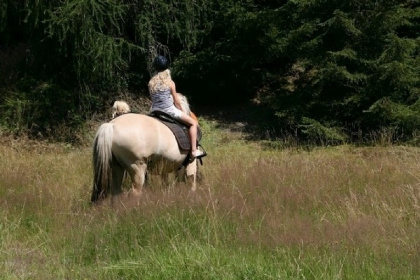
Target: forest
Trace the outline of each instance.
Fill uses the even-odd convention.
[[[258,129],[271,132],[258,134],[271,138],[292,137],[317,143],[369,143],[379,134],[386,134],[392,142],[418,144],[420,120],[420,2],[416,0],[351,0],[345,1],[329,0],[69,0],[0,0],[0,135],[10,135],[49,138],[61,141],[77,141],[73,134],[94,116],[105,112],[114,99],[147,97],[147,83],[151,75],[151,61],[158,54],[167,56],[171,62],[171,70],[178,90],[185,94],[195,106],[229,107],[244,104],[254,120],[260,123]],[[67,133],[55,133],[64,127]]]

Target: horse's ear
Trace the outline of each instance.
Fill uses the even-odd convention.
[[[198,122],[198,119],[195,114],[191,111],[190,110],[190,114],[191,118],[192,118],[196,121]]]

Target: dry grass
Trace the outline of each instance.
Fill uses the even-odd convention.
[[[283,151],[279,152],[261,151],[256,147],[248,151],[236,152],[237,159],[229,159],[213,165],[213,160],[219,161],[224,151],[208,160],[210,167],[206,169],[206,178],[212,173],[216,174],[211,183],[218,186],[215,196],[219,196],[219,206],[231,212],[236,212],[237,218],[258,222],[252,231],[247,222],[248,231],[243,238],[250,237],[249,233],[256,232],[256,239],[271,246],[282,244],[299,244],[332,245],[343,242],[349,245],[362,244],[374,248],[379,243],[391,247],[402,241],[388,234],[400,235],[409,227],[411,232],[416,232],[419,220],[419,197],[420,186],[417,174],[420,167],[418,161],[420,154],[416,148],[395,147],[391,148],[358,148],[346,147],[323,149],[310,152]],[[411,244],[407,250],[414,253],[419,244]],[[245,156],[249,160],[242,160]]]
[[[160,269],[156,262],[175,261],[172,256],[187,260],[191,253],[197,254],[187,278],[207,266],[213,266],[214,274],[206,274],[208,279],[248,277],[250,270],[286,278],[309,278],[331,273],[327,278],[356,278],[358,269],[376,279],[387,275],[402,279],[415,279],[419,273],[420,233],[420,149],[411,147],[381,147],[359,148],[348,146],[321,148],[310,151],[293,148],[281,150],[267,149],[257,143],[246,143],[227,132],[214,131],[207,135],[203,143],[209,154],[201,168],[204,178],[197,192],[192,192],[182,183],[168,188],[157,184],[149,185],[140,201],[134,205],[123,202],[119,206],[92,208],[88,204],[91,186],[90,148],[75,148],[46,143],[6,140],[0,146],[0,249],[2,253],[0,269],[5,271],[6,279],[96,278],[117,278],[123,273],[145,273],[141,267]],[[181,272],[169,266],[158,275],[163,277]],[[245,258],[247,250],[259,253],[254,257]],[[157,278],[151,269],[148,279]],[[312,269],[297,270],[305,264]],[[232,260],[225,254],[230,249]]]

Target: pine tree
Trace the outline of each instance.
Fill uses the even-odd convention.
[[[276,11],[278,17],[277,28],[282,29],[286,40],[280,40],[278,61],[287,67],[268,73],[265,83],[271,85],[268,89],[260,93],[261,99],[277,112],[276,114],[283,125],[286,123],[298,125],[311,119],[329,128],[338,127],[337,132],[347,130],[349,136],[361,130],[367,133],[383,126],[397,126],[409,134],[415,131],[419,125],[415,110],[418,106],[419,80],[419,5],[412,1],[381,1],[381,3],[365,1],[306,1],[290,1]],[[381,102],[386,99],[392,102]]]
[[[205,20],[209,9],[207,1],[201,0],[164,1],[136,0],[108,0],[26,1],[4,0],[0,2],[0,48],[0,58],[5,57],[18,46],[23,46],[23,51],[19,60],[9,64],[8,70],[0,65],[0,73],[7,71],[0,78],[0,83],[8,83],[7,87],[2,89],[0,105],[5,113],[2,122],[9,127],[14,125],[14,119],[22,119],[27,129],[43,130],[64,120],[80,124],[84,117],[90,115],[97,109],[103,110],[102,105],[109,106],[107,102],[119,92],[123,92],[134,88],[136,92],[146,90],[145,84],[150,77],[148,70],[148,64],[157,53],[166,54],[170,57],[183,49],[191,49],[198,44],[201,36],[210,25]],[[24,103],[25,110],[20,110]]]

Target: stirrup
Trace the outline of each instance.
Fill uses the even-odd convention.
[[[207,154],[199,149],[198,149],[194,152],[196,153],[191,153],[191,158],[194,159],[198,159],[203,157]]]

